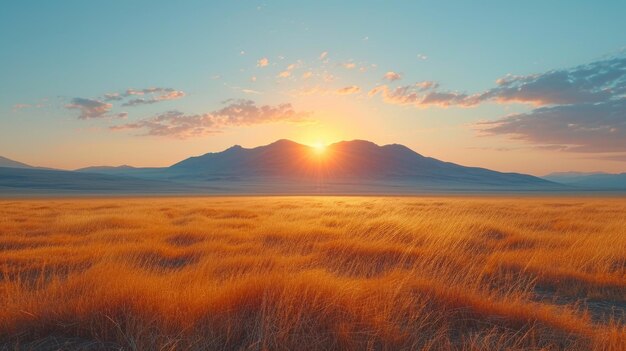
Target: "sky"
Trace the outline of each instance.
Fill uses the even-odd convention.
[[[540,175],[561,171],[585,171],[626,172],[626,1],[213,1],[4,1],[0,6],[0,155],[36,166],[70,169],[99,165],[167,166],[191,156],[221,151],[235,144],[253,148],[283,138],[310,145],[357,139],[369,140],[379,144],[401,143],[424,155],[469,166]]]

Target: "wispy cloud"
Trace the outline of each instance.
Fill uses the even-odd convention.
[[[209,113],[188,115],[178,111],[171,111],[149,118],[140,120],[136,122],[112,126],[111,130],[142,130],[146,135],[185,138],[203,136],[221,132],[225,127],[240,126],[245,126],[276,122],[308,122],[309,113],[295,111],[291,104],[282,104],[274,106],[268,105],[257,106],[256,102],[249,100],[228,100],[223,108]]]
[[[496,86],[479,93],[470,94],[458,92],[440,90],[437,82],[427,81],[393,88],[387,85],[378,86],[368,92],[369,96],[380,95],[386,103],[419,107],[439,106],[444,107],[454,106],[471,107],[487,102],[493,102],[501,104],[521,103],[536,106],[532,111],[510,115],[490,122],[482,122],[475,125],[486,135],[506,135],[516,139],[525,141],[543,149],[559,150],[577,152],[621,152],[626,150],[626,57],[621,55],[566,69],[553,70],[543,73],[519,76],[508,75],[496,81]]]
[[[299,62],[293,63],[288,65],[285,70],[280,72],[277,76],[279,78],[287,78],[291,76],[293,71],[299,67],[301,66],[302,62],[298,61]]]
[[[176,90],[172,88],[153,87],[149,87],[151,88],[139,89],[141,90],[133,89],[127,89],[125,93],[123,93],[124,98],[125,97],[138,95],[141,96],[149,94],[163,94],[173,92]]]
[[[386,102],[403,105],[412,104],[421,107],[430,105],[451,106],[474,106],[481,103],[490,101],[498,103],[526,103],[538,106],[553,105],[565,105],[603,102],[622,97],[626,94],[626,58],[618,57],[599,61],[569,69],[547,71],[546,73],[521,76],[508,75],[496,81],[496,86],[483,92],[471,94],[437,90],[440,86],[435,82],[427,81],[392,89],[386,85],[378,86],[370,91],[370,96],[381,94]]]
[[[107,113],[111,110],[113,104],[97,100],[77,97],[77,98],[72,99],[71,103],[64,106],[68,109],[75,109],[80,111],[79,119],[87,119],[107,117]]]
[[[319,57],[320,60],[325,60],[328,56],[329,52],[328,54],[328,51],[325,51],[321,53]]]
[[[478,96],[478,100],[493,99],[499,102],[523,102],[541,106],[526,113],[515,114],[490,122],[484,122],[477,125],[486,135],[506,135],[535,144],[558,146],[561,150],[577,152],[615,152],[626,151],[626,57],[616,57],[575,67],[571,69],[550,71],[546,73],[527,76],[508,76],[498,81],[498,87]]]
[[[31,106],[33,105],[29,104],[18,103],[13,105],[13,111],[15,111],[23,109],[33,107]]]
[[[389,72],[386,72],[383,78],[386,80],[390,81],[394,81],[399,80],[402,78],[400,74],[396,72],[392,71],[387,71]]]
[[[180,99],[186,95],[185,92],[171,88],[153,87],[142,89],[128,89],[123,92],[112,92],[104,94],[101,98],[94,99],[78,97],[72,99],[70,103],[65,105],[65,108],[79,110],[80,112],[79,119],[86,119],[101,118],[110,117],[125,118],[128,114],[124,112],[116,114],[109,114],[113,107],[113,102],[126,101],[121,104],[121,106],[129,107],[148,104],[152,104],[164,101]]]
[[[537,108],[527,113],[515,114],[490,122],[482,122],[478,126],[486,135],[509,135],[516,139],[525,141],[535,144],[559,146],[561,150],[577,152],[619,152],[626,151],[626,99],[596,103],[586,103]]]
[[[265,67],[269,65],[269,59],[265,57],[260,59],[257,62],[257,67]]]
[[[350,95],[358,93],[361,90],[360,87],[359,87],[355,85],[351,85],[353,86],[349,86],[341,88],[336,91],[337,94],[342,95]]]
[[[277,76],[277,77],[282,78],[289,78],[287,77],[291,76],[291,71],[287,70],[280,72]]]
[[[123,100],[126,96],[122,94],[115,92],[111,93],[108,93],[104,94],[103,99],[105,101],[118,101]]]
[[[103,101],[110,102],[121,101],[132,98],[122,104],[122,106],[135,106],[149,104],[153,104],[158,102],[179,99],[185,96],[185,92],[171,88],[155,87],[149,87],[151,88],[139,89],[128,89],[123,92],[115,92],[107,93],[100,99]]]
[[[356,66],[357,65],[353,62],[344,62],[346,63],[342,63],[342,66],[347,69],[354,69]]]
[[[412,85],[408,85],[392,88],[386,85],[382,85],[374,88],[367,93],[371,97],[379,94],[383,97],[383,101],[390,104],[405,105],[412,105],[418,107],[426,107],[433,106],[446,107],[458,105],[463,106],[471,106],[476,104],[477,102],[468,99],[468,95],[463,93],[442,91],[435,91],[438,85],[432,82],[419,82]]]
[[[46,107],[48,106],[47,101],[48,103],[48,98],[45,98],[40,100],[40,102],[36,103],[18,103],[13,105],[12,108],[12,112],[16,112],[23,109],[37,108],[41,108]]]
[[[134,106],[148,104],[152,104],[157,103],[162,101],[173,100],[179,99],[185,96],[185,92],[173,90],[161,95],[153,96],[149,98],[143,98],[131,99],[121,105],[124,106]]]
[[[480,101],[493,100],[504,103],[511,102],[531,103],[537,105],[592,103],[602,102],[626,94],[626,57],[618,57],[609,59],[598,61],[568,69],[554,70],[545,73],[522,76],[508,75],[496,81],[498,86],[474,97]]]

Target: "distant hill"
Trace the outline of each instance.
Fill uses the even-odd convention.
[[[74,170],[77,172],[98,173],[115,173],[121,170],[131,170],[136,168],[128,165],[122,165],[120,166],[94,166],[86,167]]]
[[[83,173],[71,171],[52,170],[31,168],[18,168],[0,167],[0,194],[121,194],[146,194],[153,193],[157,194],[172,193],[189,193],[199,190],[190,186],[164,181],[144,179],[122,176]]]
[[[17,191],[109,193],[187,193],[210,194],[214,193],[269,194],[379,194],[383,193],[394,194],[439,193],[568,191],[569,187],[536,177],[517,173],[504,173],[482,168],[468,167],[423,156],[402,145],[394,144],[380,146],[368,141],[359,140],[339,142],[328,146],[322,151],[312,147],[287,140],[280,140],[271,144],[253,148],[234,146],[221,152],[210,153],[186,159],[169,167],[157,168],[136,168],[129,166],[112,167],[108,166],[88,167],[73,171],[36,170],[19,172],[14,168],[0,168],[0,192]]]
[[[551,181],[578,187],[609,190],[607,189],[626,190],[626,173],[614,174],[599,172],[584,173],[576,172],[563,172],[559,173],[553,173],[543,177],[543,178]]]
[[[33,167],[27,164],[16,161],[0,156],[0,167],[19,168],[33,168]]]

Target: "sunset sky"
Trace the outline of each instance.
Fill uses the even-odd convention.
[[[455,1],[258,1],[16,1],[0,5],[0,155],[33,165],[69,169],[95,165],[167,166],[190,156],[223,150],[235,144],[250,148],[286,138],[309,145],[364,138],[379,144],[400,143],[428,156],[465,165],[541,175],[556,171],[626,171],[626,1]]]

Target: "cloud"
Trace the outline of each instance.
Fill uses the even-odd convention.
[[[241,91],[247,94],[262,94],[261,92],[256,90],[250,89],[243,88],[245,89],[241,89]]]
[[[348,95],[355,94],[359,92],[360,92],[360,87],[353,85],[351,86],[349,86],[341,88],[336,91],[337,94],[342,95]]]
[[[319,57],[320,60],[322,60],[326,59],[328,55],[328,51],[325,51],[321,53]]]
[[[13,113],[23,109],[34,108],[39,108],[48,107],[47,103],[48,99],[46,98],[41,100],[41,102],[35,104],[25,103],[18,103],[13,105],[12,109]]]
[[[14,105],[13,104],[13,109],[12,109],[14,112],[19,110],[32,107],[34,105],[28,104],[19,103]]]
[[[568,69],[552,70],[545,73],[520,76],[508,75],[496,81],[497,86],[473,98],[481,101],[492,100],[503,103],[513,102],[530,103],[538,106],[558,104],[571,104],[604,102],[617,96],[626,94],[626,57],[615,57]]]
[[[230,100],[225,102],[227,105],[220,109],[209,113],[188,115],[178,111],[170,111],[156,116],[131,123],[113,126],[109,129],[116,130],[145,130],[145,135],[184,138],[203,136],[221,132],[225,128],[235,126],[245,126],[277,122],[308,122],[309,113],[296,112],[290,104],[281,104],[274,106],[267,105],[257,106],[255,102],[250,100]]]
[[[386,73],[385,74],[383,78],[389,81],[395,81],[401,79],[401,75],[395,72],[391,71],[390,71]]]
[[[342,66],[347,69],[354,69],[356,66],[356,64],[352,62],[345,62],[347,63],[343,63]]]
[[[308,79],[312,77],[313,76],[313,72],[309,71],[302,73],[302,79]]]
[[[415,83],[415,85],[420,91],[424,91],[432,89],[435,89],[439,87],[439,85],[437,82],[431,81],[421,81],[423,82],[419,82]]]
[[[491,122],[483,122],[477,125],[486,135],[507,135],[520,140],[547,146],[557,146],[565,151],[580,152],[621,152],[626,151],[626,97],[615,100],[597,103],[586,103],[537,108],[527,113],[514,114]]]
[[[264,58],[259,59],[257,62],[257,67],[265,67],[269,65],[269,59],[264,57]]]
[[[183,91],[169,90],[166,93],[148,98],[143,98],[131,99],[121,105],[124,106],[135,106],[140,105],[151,104],[163,101],[174,100],[182,98],[186,95]],[[142,94],[136,94],[139,95],[144,95]]]
[[[437,84],[433,82],[428,81],[426,82],[420,82],[413,85],[409,85],[392,88],[386,85],[377,86],[368,92],[368,96],[372,97],[379,94],[383,97],[383,101],[390,104],[405,105],[412,105],[418,107],[426,107],[433,106],[446,107],[458,105],[467,107],[477,103],[469,99],[467,94],[452,92],[441,92],[431,90],[437,88]]]
[[[426,55],[422,54],[417,54],[417,58],[421,60],[427,60],[428,57]]]
[[[121,94],[125,97],[139,95],[141,96],[151,94],[158,94],[156,93],[163,94],[164,94],[176,91],[172,88],[150,87],[152,88],[147,88],[139,90],[133,89],[127,89],[125,93]],[[114,94],[120,95],[117,93],[111,93]],[[105,94],[106,95],[104,96],[109,95],[111,94]]]
[[[379,86],[370,91],[369,96],[382,95],[385,102],[393,104],[408,105],[412,104],[418,107],[426,107],[430,105],[468,107],[491,101],[504,104],[513,103],[525,103],[537,106],[588,104],[600,103],[614,100],[626,96],[626,57],[615,57],[568,69],[554,70],[539,74],[520,76],[508,75],[496,81],[496,86],[483,92],[471,94],[437,90],[439,87],[437,83],[431,81],[419,82],[412,86],[407,85],[393,89],[385,85]],[[389,78],[395,77],[392,73]],[[385,75],[386,79],[389,72]]]
[[[505,135],[537,145],[554,148],[562,151],[581,152],[626,152],[626,57],[619,56],[568,69],[550,71],[545,73],[525,76],[507,76],[497,81],[498,86],[472,99],[482,101],[490,98],[502,103],[513,102],[524,102],[540,106],[528,112],[511,115],[489,122],[478,123],[477,128],[487,135]]]
[[[298,62],[290,64],[286,67],[286,69],[278,74],[277,77],[282,78],[287,78],[291,76],[293,70],[294,70],[299,67],[302,63],[299,60]]]
[[[138,129],[145,130],[145,135],[156,136],[170,136],[180,138],[184,138],[207,135],[219,132],[216,128],[214,119],[210,114],[192,115],[186,115],[178,111],[169,111],[148,119],[144,119],[139,121],[110,127],[111,130],[118,131]]]
[[[180,99],[186,95],[183,91],[176,90],[172,88],[151,87],[143,89],[128,89],[122,93],[116,92],[107,93],[99,99],[81,98],[79,97],[72,99],[71,103],[64,105],[69,109],[76,109],[80,111],[79,119],[85,119],[111,117],[120,118],[126,118],[128,113],[124,112],[113,115],[109,114],[114,105],[110,102],[126,100],[131,97],[137,97],[126,101],[120,106],[135,106],[148,104],[152,104],[163,101]]]
[[[76,109],[80,111],[79,119],[88,119],[95,118],[108,117],[107,114],[112,108],[112,104],[97,100],[76,97],[78,98],[73,98],[70,104],[65,105],[66,108],[71,109]]]
[[[103,99],[105,101],[117,101],[125,99],[123,98],[125,97],[121,94],[116,92],[112,93],[108,93],[104,94]]]

